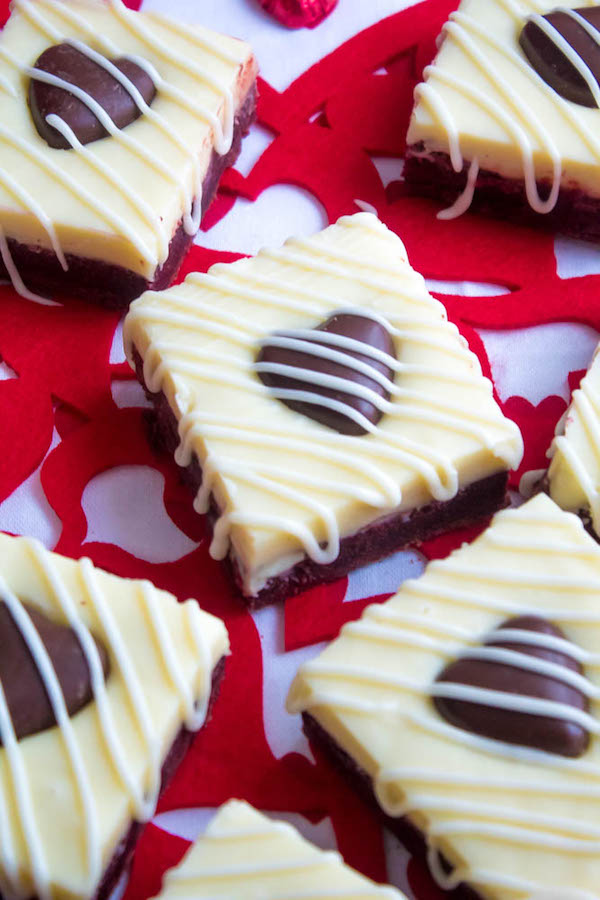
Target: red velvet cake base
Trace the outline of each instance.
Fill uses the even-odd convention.
[[[379,560],[403,548],[429,539],[451,529],[467,527],[489,516],[507,504],[508,472],[500,472],[462,488],[454,498],[445,502],[435,501],[416,509],[392,514],[341,540],[339,556],[329,565],[319,564],[308,558],[302,560],[288,570],[270,579],[256,595],[244,594],[242,579],[234,559],[229,557],[226,561],[236,585],[248,607],[254,610],[278,602],[320,584],[333,581],[360,567]],[[134,351],[136,373],[154,407],[154,415],[148,417],[151,444],[158,449],[164,448],[173,455],[179,444],[177,421],[164,395],[151,393],[144,383],[142,358]],[[202,470],[197,460],[193,459],[189,466],[181,470],[183,479],[196,494],[202,482]],[[208,518],[210,525],[216,519],[218,511],[213,501]]]
[[[31,290],[47,297],[73,295],[110,309],[126,309],[131,301],[148,289],[163,290],[173,282],[195,235],[187,235],[181,220],[170,243],[168,257],[150,280],[123,267],[99,260],[67,254],[68,271],[63,270],[53,250],[25,245],[9,238],[8,245],[16,267],[26,286]],[[247,133],[255,117],[256,107],[256,90],[253,86],[236,115],[232,145],[228,153],[222,156],[213,151],[202,189],[202,217],[213,200],[223,172],[235,163],[241,148],[242,137]],[[8,273],[0,259],[0,279],[8,279]]]
[[[310,742],[318,746],[341,772],[352,787],[370,807],[375,809],[383,823],[413,855],[426,859],[427,847],[423,834],[411,823],[408,817],[394,818],[387,815],[383,812],[376,799],[371,778],[356,762],[352,757],[343,750],[310,714],[303,713],[303,729]],[[445,892],[445,895],[453,900],[481,900],[481,896],[465,883],[453,890]],[[451,866],[443,862],[447,872],[451,871]]]
[[[591,197],[578,188],[561,188],[556,205],[552,211],[546,214],[536,213],[527,202],[523,180],[510,179],[483,168],[478,174],[474,196],[469,210],[485,215],[509,220],[562,233],[576,238],[595,242],[600,241],[600,198]],[[423,157],[425,150],[423,144],[417,144],[407,148],[405,164],[403,172],[406,183],[410,192],[432,198],[445,207],[450,207],[465,188],[469,163],[465,162],[463,170],[457,174],[453,169],[448,155],[440,152],[432,152]],[[547,197],[551,186],[548,182],[538,182],[537,187],[541,197]]]
[[[144,828],[144,824],[134,821],[116,848],[96,891],[91,900],[107,900],[122,874],[130,862],[136,845]],[[176,738],[163,764],[161,774],[161,794],[165,790],[182,761],[198,732],[191,732],[182,727]],[[225,668],[225,656],[217,664],[213,670],[211,694],[208,707],[206,723],[209,719],[214,703],[217,699]],[[6,900],[1,893],[0,900]],[[39,900],[36,896],[30,900]]]

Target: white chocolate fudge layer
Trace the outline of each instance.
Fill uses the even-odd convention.
[[[574,512],[583,512],[585,516],[590,518],[594,531],[600,536],[600,356],[597,349],[593,361],[579,388],[573,392],[572,400],[564,418],[564,433],[556,436],[548,453],[553,457],[548,472],[550,496],[564,509]]]
[[[118,0],[14,0],[10,19],[0,35],[0,228],[7,237],[31,246],[53,249],[58,254],[72,254],[119,265],[150,279],[168,254],[168,246],[182,216],[191,232],[198,228],[198,203],[193,216],[191,206],[200,189],[213,149],[226,154],[231,143],[234,114],[255,80],[256,68],[249,45],[195,25],[179,24],[157,14],[132,12]],[[29,69],[48,46],[75,39],[106,59],[130,56],[150,72],[158,91],[149,111],[119,132],[80,148],[52,149],[36,131],[28,105]]]
[[[411,119],[407,141],[409,146],[424,142],[423,153],[441,152],[450,155],[455,172],[474,165],[510,179],[525,180],[529,204],[538,212],[548,212],[554,207],[558,187],[577,187],[593,197],[600,197],[600,109],[586,107],[564,99],[536,73],[519,45],[520,33],[528,17],[534,14],[544,15],[557,8],[557,4],[548,0],[533,3],[528,0],[462,0],[457,12],[452,14],[443,32],[444,40],[432,66],[425,69],[425,82],[416,88],[416,105]],[[538,196],[535,180],[546,179],[555,187],[548,198]],[[456,215],[470,204],[468,187]],[[578,7],[593,6],[584,0]]]
[[[0,882],[4,897],[90,898],[95,895],[101,876],[133,820],[144,821],[153,816],[160,787],[162,765],[182,726],[196,731],[204,722],[215,664],[228,652],[228,638],[223,622],[203,612],[193,599],[181,604],[172,595],[154,588],[149,582],[123,579],[94,568],[89,560],[74,561],[46,551],[37,541],[0,535],[0,595],[13,617],[27,604],[54,620],[77,630],[90,672],[94,673],[94,655],[88,635],[99,639],[107,651],[111,668],[106,679],[97,678],[92,701],[69,719],[47,730],[11,742],[10,717],[0,692],[0,818],[3,836],[0,845]],[[49,696],[53,685],[43,670],[44,654],[33,655]],[[16,623],[30,645],[27,628]]]
[[[523,443],[517,426],[502,415],[477,359],[447,317],[443,305],[428,294],[423,278],[410,267],[402,242],[373,215],[363,213],[345,218],[311,238],[288,240],[282,249],[261,251],[257,257],[213,266],[207,274],[191,274],[182,284],[161,293],[148,292],[133,303],[124,325],[125,348],[132,366],[134,350],[144,359],[144,381],[151,392],[163,391],[178,422],[181,444],[175,460],[185,466],[196,456],[203,470],[203,485],[195,506],[205,512],[212,491],[220,512],[211,551],[219,559],[227,554],[229,540],[248,594],[257,593],[271,575],[282,573],[306,555],[323,564],[338,556],[340,539],[391,513],[454,497],[461,487],[519,464]],[[276,331],[314,328],[339,310],[381,320],[392,337],[397,360],[390,360],[396,378],[380,424],[363,436],[344,435],[285,406],[259,378],[253,367],[262,342]]]
[[[324,852],[303,838],[295,828],[287,823],[267,818],[245,802],[232,800],[220,808],[203,835],[190,849],[180,864],[166,874],[159,900],[185,900],[190,897],[205,898],[227,897],[231,900],[324,900],[334,897],[338,900],[376,900],[386,898],[390,900],[403,900],[404,895],[391,887],[378,885],[344,864],[338,852]]]
[[[576,517],[559,509],[546,495],[539,495],[518,509],[499,512],[485,533],[444,560],[430,563],[421,579],[406,581],[398,593],[385,604],[368,607],[360,621],[346,625],[341,634],[318,658],[300,668],[287,700],[289,712],[307,711],[371,778],[381,807],[392,816],[406,815],[427,837],[431,870],[442,885],[449,888],[464,880],[487,900],[520,900],[551,897],[563,900],[594,900],[600,883],[600,723],[598,719],[600,688],[600,549]],[[493,648],[482,646],[507,620],[525,615],[542,617],[562,630],[566,639],[558,642],[571,657],[582,661],[590,711],[584,715],[590,738],[588,749],[577,759],[484,737],[450,724],[438,712],[431,699],[444,687],[463,689],[463,700],[476,702],[469,688],[435,682],[448,663],[458,658],[492,659]],[[539,663],[531,657],[513,653],[510,665],[530,669]],[[570,722],[579,715],[570,707],[543,711]],[[505,692],[509,709],[518,710],[524,696]],[[457,868],[449,878],[440,864],[439,851]],[[533,699],[532,717],[542,715],[543,701]],[[533,646],[537,635],[521,631],[520,640]]]

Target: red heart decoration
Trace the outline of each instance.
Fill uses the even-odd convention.
[[[257,0],[263,9],[288,28],[316,27],[319,23],[331,13],[337,4],[338,0]]]

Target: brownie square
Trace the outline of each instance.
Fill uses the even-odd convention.
[[[357,897],[373,900],[406,900],[403,894],[390,886],[377,884],[349,867],[338,852],[321,850],[306,839],[289,823],[268,817],[241,800],[231,800],[219,808],[205,831],[190,848],[179,865],[166,872],[158,900],[176,900],[185,896],[224,898],[231,900],[278,900],[282,898],[333,897],[350,899]]]
[[[408,131],[405,176],[409,188],[447,205],[437,216],[451,219],[469,209],[594,241],[600,239],[600,145],[596,139],[600,122],[600,93],[594,72],[600,72],[595,58],[600,54],[600,20],[594,7],[558,11],[552,2],[538,2],[534,8],[523,0],[507,3],[463,0],[442,31],[440,49],[432,65],[425,69],[423,82],[415,89],[416,100]]]
[[[114,308],[125,308],[132,299],[150,287],[163,288],[172,282],[215,192],[223,170],[234,162],[255,112],[256,64],[249,45],[194,24],[182,25],[158,14],[131,11],[119,0],[110,3],[99,0],[16,0],[0,39],[0,277],[9,278],[22,296],[43,300],[55,293],[75,295]]]
[[[213,531],[211,554],[227,559],[246,603],[257,607],[334,578],[416,541],[490,514],[505,502],[507,472],[522,456],[522,438],[515,424],[504,417],[493,397],[492,387],[440,303],[428,294],[422,277],[410,267],[401,241],[371,214],[346,217],[312,238],[289,240],[282,249],[261,251],[257,257],[214,266],[205,274],[191,274],[183,284],[162,293],[145,293],[131,308],[124,325],[126,353],[158,410],[157,436],[171,449],[197,494],[195,509],[209,513]]]
[[[3,838],[0,844],[0,881],[2,897],[106,898],[131,855],[142,826],[154,814],[159,794],[176,769],[193,736],[205,724],[229,647],[225,624],[203,611],[193,599],[180,604],[175,597],[147,582],[121,578],[95,568],[88,559],[75,561],[50,552],[35,540],[0,535],[0,685],[0,795],[2,799]]]
[[[350,776],[359,790],[375,800],[396,833],[408,836],[411,849],[419,848],[414,835],[421,833],[431,872],[441,887],[450,890],[459,886],[481,898],[548,897],[593,898],[599,882],[598,832],[600,755],[598,714],[600,633],[597,598],[600,587],[600,550],[577,517],[561,510],[542,493],[519,508],[499,512],[483,534],[442,561],[431,562],[420,579],[408,580],[388,603],[368,607],[360,621],[346,625],[338,638],[314,660],[302,666],[289,692],[288,711],[304,714],[306,730]]]

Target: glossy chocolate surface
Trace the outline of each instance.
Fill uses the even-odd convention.
[[[119,129],[124,128],[140,116],[140,111],[129,92],[108,71],[70,44],[62,43],[53,46],[44,51],[33,66],[58,77],[83,90],[102,107]],[[47,123],[46,118],[52,114],[59,116],[72,130],[82,144],[87,144],[106,136],[107,132],[95,114],[85,103],[63,88],[31,78],[29,86],[29,104],[35,127],[42,138],[52,147],[58,149],[68,149],[72,147],[59,131]],[[150,105],[156,93],[154,83],[148,74],[134,62],[126,58],[110,60],[137,88],[146,102]]]
[[[529,19],[524,27],[519,38],[520,45],[531,65],[542,78],[562,97],[583,106],[596,107],[596,102],[587,82],[560,47],[560,39],[556,42],[542,30],[535,20]],[[543,17],[570,46],[589,70],[598,83],[600,75],[600,6],[576,8],[574,12],[583,18],[597,34],[598,41],[587,32],[585,27],[576,18],[561,10],[551,12]]]
[[[568,757],[580,757],[589,745],[589,733],[577,724],[559,719],[512,711],[454,699],[434,698],[435,707],[442,716],[453,725],[489,738],[535,748]],[[445,667],[436,681],[462,684],[527,696],[540,698],[572,706],[580,710],[589,711],[589,700],[577,689],[555,678],[502,663],[469,658],[459,659]],[[576,660],[564,653],[529,644],[504,642],[497,638],[485,645],[500,647],[557,664],[582,675],[582,667]],[[548,621],[538,616],[521,616],[506,621],[499,627],[532,631],[564,638],[563,631]]]
[[[334,376],[343,379],[351,385],[362,385],[377,393],[383,400],[389,400],[389,394],[384,387],[368,376],[341,363],[299,351],[271,346],[267,340],[263,345],[257,357],[257,363],[265,362],[285,365],[315,373]],[[340,313],[332,316],[314,330],[332,334],[341,335],[371,346],[395,358],[394,344],[390,334],[383,324],[368,317],[357,314]],[[274,388],[308,391],[339,402],[363,415],[373,425],[377,425],[384,413],[368,400],[342,390],[323,387],[316,382],[297,379],[284,375],[259,372],[259,376],[265,385]],[[281,399],[286,406],[342,434],[359,435],[367,433],[367,429],[342,412],[315,404],[293,400]],[[356,360],[363,362],[393,382],[394,373],[388,365],[356,351],[342,350],[337,346],[319,342],[319,347],[328,347]],[[291,331],[282,333],[292,335]]]
[[[3,689],[17,739],[40,732],[56,724],[56,718],[41,675],[24,639],[5,602],[0,600],[0,682]],[[75,632],[67,626],[52,621],[31,605],[23,604],[33,623],[48,653],[63,693],[68,713],[71,717],[90,702],[93,697],[91,678],[85,656]],[[105,677],[109,671],[109,660],[106,650],[98,640],[94,639],[98,650]]]

